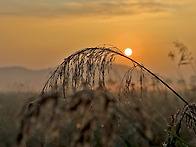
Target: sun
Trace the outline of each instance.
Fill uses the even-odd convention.
[[[128,56],[132,55],[132,49],[128,48],[126,48],[124,52],[126,53],[124,54]]]

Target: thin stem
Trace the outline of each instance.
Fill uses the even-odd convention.
[[[124,55],[119,49],[115,47],[116,48],[112,47],[118,51],[113,50],[109,48],[103,47],[96,47],[94,48],[88,48],[78,51],[66,58],[65,59],[57,68],[48,80],[44,86],[44,88],[42,90],[42,94],[44,94],[44,92],[50,80],[53,78],[60,67],[61,66],[66,62],[72,60],[74,57],[75,56],[83,53],[90,50],[98,50],[107,51],[115,54],[125,58],[131,61],[136,64],[141,68],[148,72],[149,73],[157,79],[164,85],[169,89],[181,100],[187,105],[189,105],[189,103],[181,96],[172,88],[160,78],[148,69],[136,61],[129,57]]]
[[[124,54],[116,52],[112,50],[108,49],[105,50],[107,50],[115,53],[125,58],[126,58],[131,61],[135,63],[139,66],[145,70],[157,79],[169,89],[179,98],[187,105],[189,105],[189,103],[180,95],[172,88],[160,78],[148,69],[136,61],[127,56],[124,55]]]

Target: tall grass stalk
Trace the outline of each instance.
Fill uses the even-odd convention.
[[[79,137],[85,137],[81,135],[88,134],[88,129],[95,129],[93,124],[98,124],[104,118],[108,117],[109,109],[109,104],[114,104],[117,102],[106,89],[105,83],[106,73],[110,71],[111,68],[116,56],[119,56],[123,58],[128,59],[132,64],[131,68],[127,71],[124,78],[126,78],[125,83],[125,88],[122,90],[128,91],[131,85],[132,75],[132,71],[136,68],[140,69],[140,79],[141,92],[142,90],[142,84],[144,76],[143,72],[145,71],[151,75],[159,81],[164,85],[178,97],[185,105],[183,109],[178,113],[176,115],[172,115],[170,123],[171,128],[178,126],[176,133],[178,136],[179,134],[183,118],[186,114],[186,121],[188,128],[195,129],[196,111],[196,104],[190,104],[180,95],[171,87],[159,77],[147,68],[138,62],[127,56],[122,53],[118,48],[111,46],[104,46],[102,47],[88,48],[78,51],[64,59],[64,60],[57,68],[52,74],[45,84],[37,100],[29,104],[27,111],[24,111],[20,126],[20,129],[17,138],[18,145],[26,137],[31,130],[31,128],[36,126],[36,121],[40,121],[40,123],[46,122],[47,123],[52,124],[51,130],[52,129],[56,130],[59,122],[57,118],[60,114],[60,113],[69,112],[68,118],[77,111],[77,113],[81,113],[82,118],[88,118],[83,115],[93,109],[97,109],[98,112],[102,111],[104,113],[98,113],[94,110],[92,111],[94,115],[85,120],[86,124],[78,125],[82,129],[79,133]],[[120,118],[115,113],[111,119],[107,122],[111,129],[115,130],[114,123],[115,121],[119,126]],[[42,119],[41,112],[45,113],[49,111],[42,111],[44,107],[46,108],[50,106],[47,105],[49,101],[51,102],[52,112],[47,115],[47,119]],[[138,128],[136,128],[138,133],[150,144],[153,142]],[[107,138],[111,138],[113,134],[108,134],[106,127],[101,129],[106,131],[103,133],[108,135]],[[101,104],[100,106],[92,108],[95,101]],[[80,138],[77,138],[74,143],[75,144],[80,143]],[[174,145],[176,141],[176,137],[174,135]],[[64,100],[60,99],[63,94]],[[98,80],[94,77],[98,75]],[[45,131],[50,131],[47,127]],[[99,142],[105,143],[109,143],[102,141]],[[119,95],[119,103],[120,101],[120,93]],[[101,98],[100,103],[98,98]],[[54,121],[56,117],[57,121]],[[100,88],[102,89],[100,93]],[[122,88],[120,85],[120,89]],[[46,127],[42,126],[44,128]]]
[[[63,82],[63,88],[64,98],[65,96],[65,91],[66,83],[68,82],[70,73],[65,72],[66,66],[68,71],[69,72],[69,63],[73,61],[77,67],[82,69],[76,69],[75,67],[76,72],[74,73],[74,71],[72,75],[76,77],[72,78],[72,82],[74,81],[76,86],[78,81],[77,77],[78,78],[83,78],[83,75],[79,75],[77,72],[82,72],[79,70],[84,70],[84,65],[85,61],[86,60],[82,59],[87,57],[86,61],[87,65],[87,69],[91,72],[86,74],[95,74],[95,69],[91,69],[92,67],[96,68],[94,65],[95,63],[88,63],[89,61],[91,62],[95,61],[96,63],[97,61],[96,66],[100,66],[100,72],[99,74],[102,74],[102,81],[98,81],[103,83],[102,84],[103,88],[105,86],[104,79],[105,74],[104,76],[105,69],[107,65],[105,64],[111,64],[112,60],[113,62],[114,55],[118,55],[129,60],[130,61],[134,64],[134,67],[138,67],[142,69],[140,70],[145,70],[158,80],[164,85],[171,91],[183,102],[187,105],[189,105],[189,103],[180,95],[170,86],[159,77],[147,68],[138,62],[127,56],[122,53],[118,48],[114,47],[97,47],[93,48],[87,48],[79,51],[73,54],[66,58],[65,59],[57,68],[48,80],[45,85],[42,91],[42,94],[44,94],[47,88],[48,87],[52,87],[56,89],[56,91],[58,79],[64,78],[62,84]],[[109,54],[112,54],[109,59],[111,61],[106,61],[107,56],[111,55]],[[102,58],[101,65],[101,67],[98,58]],[[101,56],[103,57],[97,57],[97,55]],[[86,57],[83,56],[86,55]],[[53,83],[53,84],[50,83],[54,82]],[[77,60],[82,60],[80,61]],[[89,82],[91,81],[86,81]],[[73,82],[72,85],[73,87]]]

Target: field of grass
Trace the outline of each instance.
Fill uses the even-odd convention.
[[[71,55],[60,64],[48,80],[42,90],[42,94],[25,92],[3,93],[0,94],[0,146],[55,147],[75,147],[80,146],[89,147],[93,146],[120,147],[124,146],[128,147],[133,146],[196,146],[196,108],[195,101],[196,93],[186,88],[176,91],[160,78],[148,69],[134,60],[124,55],[116,48],[87,48]],[[114,55],[118,55],[129,60],[133,66],[126,72],[121,81],[112,81],[111,77],[107,72],[111,67],[114,60]]]
[[[83,92],[74,95],[76,100],[71,103],[71,107],[67,107],[59,106],[55,116],[52,118],[51,114],[54,107],[50,104],[47,104],[43,109],[40,115],[36,120],[35,124],[31,126],[33,130],[28,132],[28,138],[26,138],[26,146],[103,146],[161,146],[163,144],[168,142],[169,134],[163,129],[168,129],[168,121],[171,115],[177,112],[177,110],[183,106],[181,102],[175,98],[175,96],[168,91],[151,91],[144,93],[141,99],[139,92],[135,92],[134,96],[132,95],[126,97],[119,103],[117,99],[113,99],[116,97],[116,93],[109,93],[107,96],[98,90],[92,93],[92,91]],[[1,93],[0,96],[0,140],[0,146],[14,146],[16,142],[16,138],[19,131],[19,123],[21,112],[20,113],[22,107],[28,100],[28,98],[35,96],[35,93]],[[185,142],[191,146],[195,146],[196,144],[195,133],[186,127],[186,123],[184,121],[180,132],[180,136]],[[194,101],[196,94],[193,92],[186,93],[185,97],[188,96],[190,101]],[[76,105],[81,99],[81,105]],[[89,101],[90,97],[94,100]],[[108,102],[106,107],[107,100]]]

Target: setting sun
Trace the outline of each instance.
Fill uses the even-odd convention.
[[[124,53],[125,51],[125,55],[129,56],[132,55],[132,49],[128,48],[126,49],[125,49]]]

